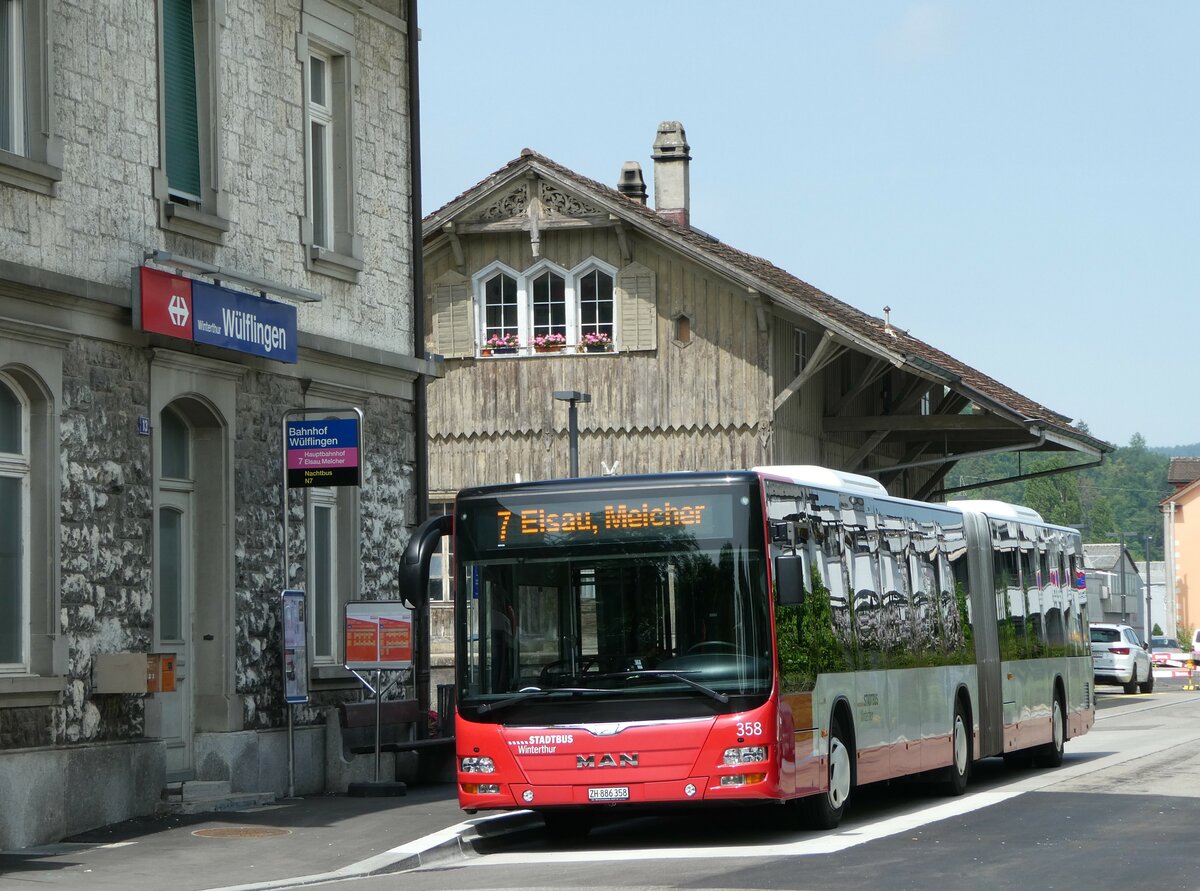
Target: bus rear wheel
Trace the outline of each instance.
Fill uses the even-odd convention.
[[[945,769],[943,788],[946,794],[952,796],[962,795],[966,790],[969,778],[972,752],[972,739],[964,708],[960,702],[956,705],[952,733],[952,763]]]
[[[1063,760],[1065,740],[1065,724],[1064,711],[1060,697],[1056,694],[1052,704],[1051,727],[1051,741],[1038,747],[1033,754],[1033,762],[1036,767],[1051,768],[1060,766]]]
[[[834,829],[839,825],[850,797],[853,785],[853,765],[854,755],[852,744],[844,730],[839,719],[835,717],[831,723],[829,735],[828,789],[824,792],[801,800],[805,808],[804,814],[805,822],[810,828],[821,830]]]

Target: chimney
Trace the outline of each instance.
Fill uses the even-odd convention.
[[[690,147],[687,143],[683,126],[678,121],[664,121],[658,125],[657,136],[653,145],[652,157],[654,166],[655,211],[660,215],[678,224],[686,226],[690,225],[690,192],[689,177]]]
[[[645,206],[647,202],[647,193],[640,165],[637,161],[628,161],[623,164],[617,189],[621,193]]]

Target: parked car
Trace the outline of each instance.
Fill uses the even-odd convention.
[[[1097,623],[1090,626],[1091,645],[1094,667],[1094,681],[1096,685],[1105,684],[1122,686],[1126,694],[1138,692],[1149,693],[1153,691],[1154,681],[1151,659],[1147,647],[1132,627],[1122,624]]]

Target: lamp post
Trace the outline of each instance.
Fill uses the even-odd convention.
[[[591,394],[578,391],[553,391],[553,399],[567,402],[569,406],[568,421],[570,477],[575,478],[579,476],[578,457],[578,429],[577,404],[591,402]]]
[[[1150,641],[1152,637],[1152,631],[1153,625],[1151,615],[1152,604],[1150,566],[1150,557],[1151,535],[1147,534],[1145,537],[1145,563],[1146,577],[1145,588],[1146,620],[1145,624],[1146,634],[1146,640]],[[1168,629],[1164,629],[1165,635]]]

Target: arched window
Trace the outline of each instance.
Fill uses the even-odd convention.
[[[579,296],[580,330],[581,342],[588,334],[602,335],[610,341],[614,340],[614,300],[612,276],[599,269],[593,269],[583,274],[579,279]]]
[[[30,536],[30,480],[29,405],[21,390],[11,378],[0,373],[0,671],[24,671],[29,664],[29,579],[28,544]]]
[[[493,337],[503,339],[510,335],[516,338],[519,334],[518,301],[516,279],[504,273],[499,273],[487,279],[484,285],[484,328],[482,341],[485,345]]]
[[[549,334],[557,334],[566,337],[567,329],[566,286],[565,279],[556,273],[547,270],[533,278],[533,337],[543,337]]]

